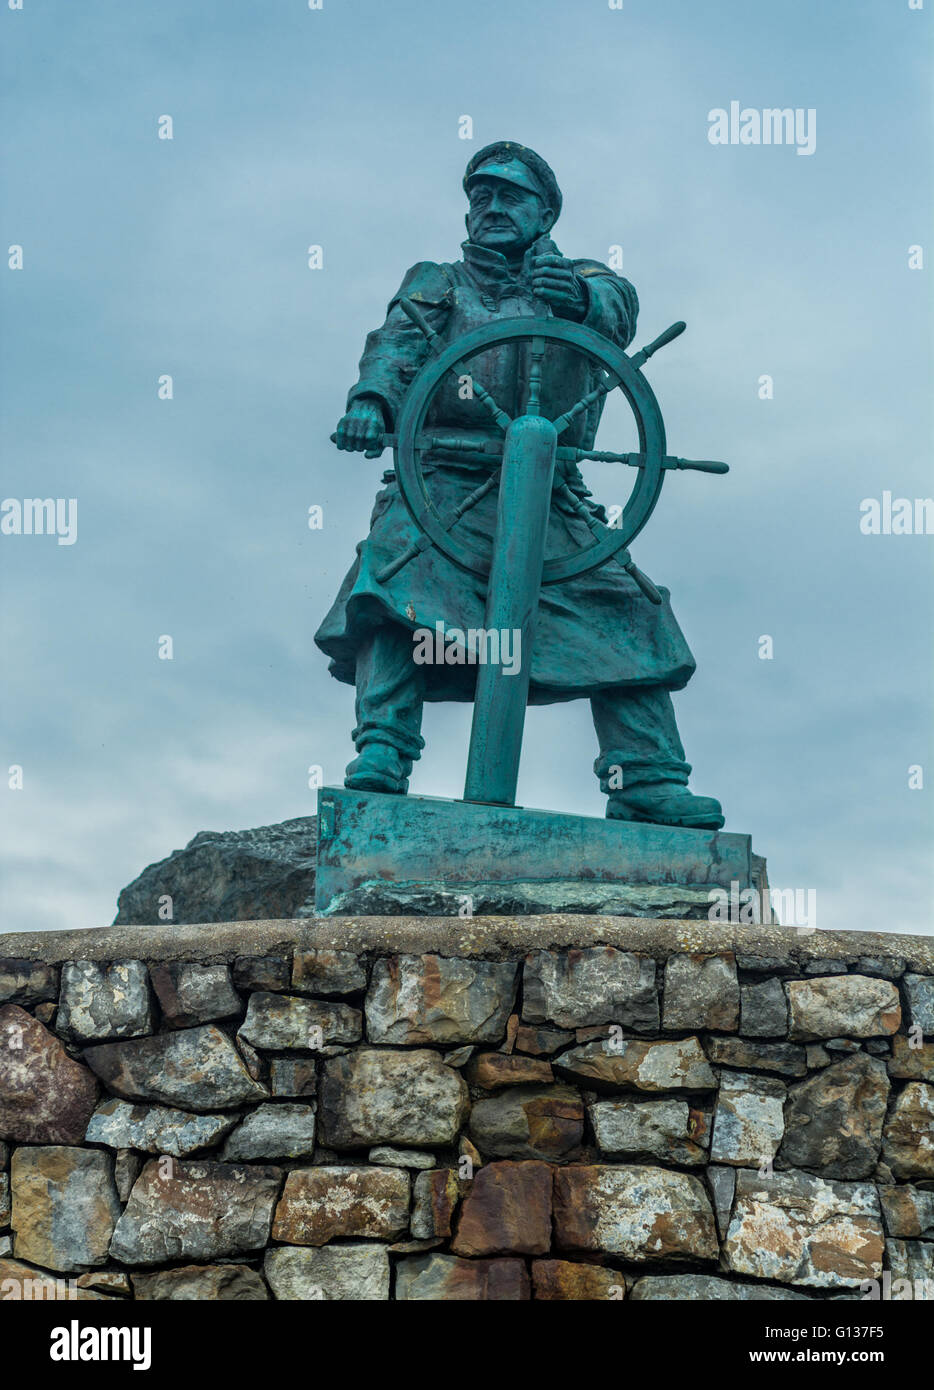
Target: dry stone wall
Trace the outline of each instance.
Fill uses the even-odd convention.
[[[583,918],[517,920],[285,922],[0,937],[0,1297],[165,1300],[516,1300],[843,1299],[934,1296],[934,954],[927,938]]]

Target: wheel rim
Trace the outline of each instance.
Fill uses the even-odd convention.
[[[489,574],[489,561],[447,529],[427,490],[420,465],[421,448],[416,444],[434,394],[449,370],[485,350],[518,339],[539,337],[575,348],[613,374],[629,404],[637,425],[640,451],[646,462],[636,470],[637,478],[617,529],[593,545],[544,562],[542,584],[567,580],[591,572],[627,546],[646,524],[658,500],[664,478],[665,434],[659,405],[647,379],[632,364],[624,351],[587,326],[555,318],[519,318],[484,325],[463,337],[423,365],[409,388],[398,422],[394,461],[401,494],[415,525],[459,568],[484,578]]]

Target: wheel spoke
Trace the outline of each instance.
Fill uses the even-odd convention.
[[[555,488],[556,492],[586,524],[599,543],[611,534],[610,529],[595,516],[581,499],[577,497],[566,483],[561,483]],[[616,560],[635,582],[644,596],[657,606],[662,603],[662,596],[652,582],[633,562],[628,549],[623,548],[615,553],[612,558]]]
[[[431,326],[416,303],[408,297],[402,297],[398,302],[400,308],[424,335],[432,352],[438,357],[444,349],[443,341]],[[471,385],[472,394],[485,406],[499,427],[505,431],[512,419],[498,404],[489,392],[473,377],[472,373],[467,372]],[[452,365],[449,370],[456,376],[464,375],[464,363],[459,362]]]
[[[511,422],[511,417],[499,405],[495,399],[476,379],[470,371],[466,370],[464,363],[458,363],[449,370],[460,379],[464,374],[469,378],[472,395],[481,402],[499,427],[505,432]]]
[[[416,447],[420,449],[454,453],[476,453],[498,458],[502,453],[503,441],[498,439],[490,439],[449,436],[419,435],[416,441]]]
[[[542,368],[545,351],[545,340],[541,337],[533,337],[531,341],[528,391],[525,406],[525,414],[532,416],[540,415],[541,403]]]
[[[497,470],[447,514],[439,518],[444,531],[449,532],[463,515],[477,505],[498,483],[499,471]],[[375,575],[377,583],[385,583],[432,543],[427,534],[422,534],[404,551]]]
[[[586,411],[599,400],[620,384],[620,379],[612,373],[607,373],[604,381],[553,422],[559,436],[577,417]]]

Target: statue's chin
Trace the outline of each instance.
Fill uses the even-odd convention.
[[[494,250],[509,258],[521,258],[525,253],[530,243],[518,242],[506,236],[499,238],[492,234],[487,234],[480,238],[473,238],[475,243],[488,249]]]

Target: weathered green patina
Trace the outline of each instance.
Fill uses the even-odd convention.
[[[594,765],[612,818],[715,831],[724,823],[719,802],[687,791],[689,769],[677,731],[669,692],[685,686],[696,666],[662,588],[657,589],[635,566],[627,549],[657,503],[666,470],[685,467],[724,473],[727,465],[669,457],[659,405],[640,368],[651,354],[684,330],[679,322],[641,352],[628,356],[639,304],[631,284],[598,261],[564,259],[550,235],[562,201],[553,173],[533,150],[502,141],[473,156],[464,179],[470,205],[462,260],[452,264],[419,263],[407,273],[381,328],[370,334],[347,409],[333,437],[339,448],[377,456],[386,446],[395,449],[395,470],[384,475],[366,540],[316,638],[337,678],[356,685],[355,758],[344,782],[350,790],[402,793],[422,748],[421,716],[424,700],[475,700],[465,800],[513,806],[526,705],[590,697],[601,754]],[[593,500],[577,465],[587,458],[616,460],[636,481],[617,528]],[[638,428],[639,451],[620,455],[593,451],[605,396],[618,388],[628,400]]]

